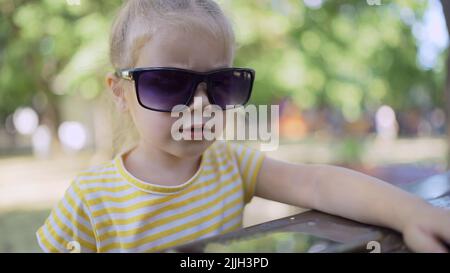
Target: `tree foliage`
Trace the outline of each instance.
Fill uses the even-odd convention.
[[[417,65],[417,43],[412,33],[412,25],[420,20],[428,1],[383,1],[381,6],[371,6],[361,0],[326,1],[318,8],[311,8],[298,0],[257,0],[253,1],[224,0],[220,2],[233,20],[239,44],[235,65],[253,67],[258,72],[252,102],[259,103],[270,103],[287,96],[304,109],[326,106],[339,109],[348,120],[355,120],[365,111],[371,111],[381,104],[388,104],[400,110],[414,107],[425,108],[442,103],[443,62],[433,69],[426,70]],[[110,69],[107,57],[109,28],[113,17],[121,2],[117,0],[80,1],[80,5],[68,5],[69,1],[41,0],[0,0],[0,123],[19,106],[32,105],[41,114],[49,113],[57,117],[61,97],[79,94],[87,100],[95,99],[104,89],[103,81],[105,73]]]

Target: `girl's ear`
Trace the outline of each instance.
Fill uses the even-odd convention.
[[[125,92],[124,87],[121,83],[119,78],[113,73],[108,73],[105,79],[106,83],[112,94],[113,99],[117,107],[120,111],[125,112],[128,110],[127,102],[124,94]]]

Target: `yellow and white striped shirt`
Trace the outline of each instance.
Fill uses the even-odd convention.
[[[111,161],[78,174],[66,192],[64,197],[52,211],[45,223],[36,233],[39,244],[45,252],[69,252],[68,244],[73,241],[79,243],[82,252],[154,252],[199,239],[225,233],[242,227],[242,216],[244,205],[250,201],[254,193],[256,181],[264,156],[260,151],[238,144],[232,144],[222,141],[216,141],[203,154],[199,169],[193,177],[179,186],[161,186],[139,180],[128,172],[123,165],[123,153],[117,156]]]

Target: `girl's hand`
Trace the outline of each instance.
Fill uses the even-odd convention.
[[[446,210],[430,206],[427,205],[420,209],[406,221],[402,231],[404,240],[406,244],[412,251],[419,252],[449,252],[450,240],[450,210]]]

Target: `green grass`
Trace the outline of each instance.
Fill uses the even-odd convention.
[[[32,211],[19,210],[15,211],[11,211],[0,213],[0,252],[42,252],[36,240],[35,232],[44,222],[50,212],[49,210],[42,210]]]

